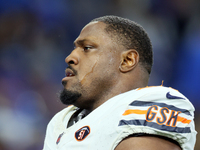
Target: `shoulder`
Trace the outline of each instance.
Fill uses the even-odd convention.
[[[149,87],[141,88],[137,89],[128,93],[129,95],[128,109],[135,109],[139,110],[152,109],[160,110],[161,109],[165,109],[165,111],[169,111],[172,110],[177,112],[178,113],[183,113],[187,115],[192,116],[195,114],[193,113],[195,109],[191,102],[181,93],[179,91],[169,87],[157,86],[151,86],[153,87]]]
[[[71,105],[57,113],[50,121],[47,126],[46,133],[46,138],[51,138],[49,137],[53,138],[57,132],[60,133],[60,129],[61,130],[65,129],[65,124],[63,122],[66,116],[72,112],[73,112],[76,107],[75,107]]]
[[[62,110],[53,116],[53,117],[50,121],[47,128],[50,126],[55,126],[55,124],[61,124],[68,113],[69,113],[76,109],[76,107],[72,105],[71,105],[67,107]]]
[[[172,105],[178,106],[178,107],[187,109],[188,110],[194,111],[194,108],[190,101],[181,93],[177,90],[170,87],[158,86],[151,86],[153,87],[149,87],[141,88],[137,89],[138,93],[138,95],[142,95],[139,97],[138,96],[138,100],[145,102],[145,101],[149,102],[153,102],[150,104],[155,104],[158,102],[158,104],[162,103]]]
[[[165,98],[172,99],[178,98],[179,99],[187,99],[186,97],[177,90],[170,87],[158,86],[146,86],[148,87],[140,88],[136,89],[136,91],[143,93],[143,95],[149,94],[148,95],[160,96],[164,96]],[[167,93],[174,94],[176,95],[173,95],[177,97],[169,97],[168,98]]]
[[[194,128],[194,107],[186,97],[178,91],[172,88],[165,87],[161,86],[155,87],[148,87],[134,90],[133,94],[128,96],[132,99],[131,100],[124,111],[119,122],[119,126],[122,130],[123,137],[121,139],[135,133],[143,133],[162,136],[172,139],[180,144],[182,148],[190,146],[190,148],[194,146],[195,140],[196,132]]]
[[[50,149],[47,147],[51,147],[52,149],[56,149],[55,146],[55,141],[58,139],[56,139],[59,135],[59,134],[63,132],[63,131],[66,127],[63,122],[63,121],[67,115],[74,111],[74,109],[75,109],[77,108],[71,105],[57,113],[50,121],[47,126],[45,138],[44,145],[44,149]]]

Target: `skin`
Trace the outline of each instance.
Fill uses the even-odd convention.
[[[141,78],[144,76],[141,72],[138,64],[139,58],[139,54],[134,50],[127,50],[126,52],[124,47],[114,42],[110,37],[103,29],[107,26],[101,22],[92,22],[85,26],[82,30],[78,38],[74,41],[75,49],[71,53],[65,60],[67,64],[77,71],[77,75],[72,77],[66,77],[61,81],[66,81],[67,83],[64,88],[71,91],[77,91],[83,95],[78,99],[74,105],[80,108],[84,108],[90,112],[112,97],[119,94],[138,87],[143,87],[147,85],[148,79],[144,80],[140,79],[143,82],[137,82],[139,78]],[[129,75],[133,79],[130,81]],[[135,73],[129,73],[131,72],[137,72]],[[133,77],[137,75],[137,78]]]
[[[109,99],[119,94],[136,88],[143,87],[147,86],[149,77],[148,73],[143,69],[139,62],[139,55],[137,51],[133,49],[126,50],[123,46],[116,43],[105,31],[106,24],[102,22],[93,22],[86,25],[82,30],[78,38],[74,41],[75,49],[71,53],[65,60],[66,63],[74,69],[77,73],[75,76],[62,78],[62,81],[67,83],[64,84],[64,88],[71,91],[78,92],[82,94],[82,96],[78,98],[74,105],[80,108],[86,109],[89,113],[95,109]],[[117,150],[123,150],[121,149],[132,150],[138,149],[147,150],[152,149],[156,150],[160,148],[159,145],[162,147],[162,150],[180,150],[176,145],[165,140],[153,137],[139,137],[135,138],[131,137],[124,140],[114,149]],[[142,145],[142,148],[137,147]],[[68,72],[69,68],[65,71]]]
[[[149,136],[143,136],[139,137],[131,137],[123,140],[115,149],[116,150],[181,150],[181,148],[175,144],[166,140],[165,140],[161,138]]]

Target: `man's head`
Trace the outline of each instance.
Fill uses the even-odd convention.
[[[79,36],[74,42],[75,48],[69,56],[65,60],[69,66],[66,70],[66,77],[62,81],[64,88],[60,97],[61,101],[65,104],[73,104],[79,107],[92,110],[94,109],[110,98],[114,96],[135,88],[147,85],[152,63],[152,50],[150,40],[142,27],[129,20],[113,16],[107,16],[99,18],[93,20],[83,28]]]
[[[153,62],[153,55],[151,42],[147,34],[143,28],[143,27],[138,24],[135,22],[128,19],[123,18],[115,16],[104,16],[92,20],[92,22],[94,21],[98,21],[103,22],[107,25],[105,29],[105,30],[111,37],[113,39],[118,43],[124,46],[127,50],[131,49],[135,49],[139,54],[140,55],[139,62],[142,63],[143,66],[150,75],[151,71],[151,70]]]

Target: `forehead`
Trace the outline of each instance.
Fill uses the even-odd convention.
[[[81,31],[80,35],[78,37],[75,41],[75,44],[78,40],[79,41],[85,40],[88,41],[90,40],[94,42],[101,43],[101,42],[110,40],[110,37],[109,36],[105,31],[106,24],[102,22],[91,22],[85,26]]]

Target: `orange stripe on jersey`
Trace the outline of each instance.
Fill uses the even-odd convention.
[[[188,124],[192,121],[190,120],[189,120],[183,117],[178,116],[177,121],[180,122],[185,123],[183,124]]]
[[[128,109],[130,110],[126,110],[123,114],[125,116],[131,114],[146,114],[147,112],[147,110],[140,110],[132,109]]]

